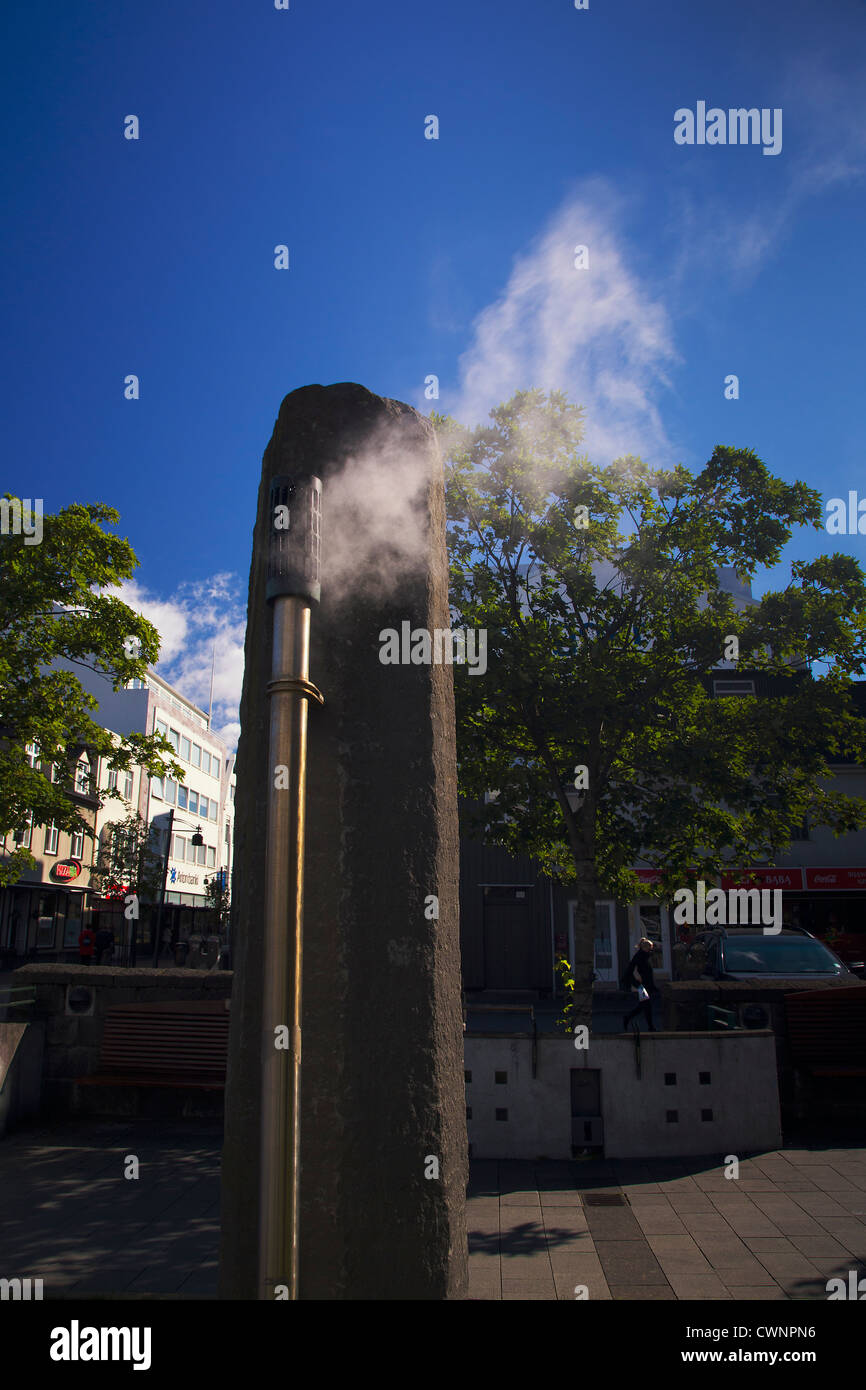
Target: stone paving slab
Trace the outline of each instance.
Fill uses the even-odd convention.
[[[574,1162],[564,1174],[561,1164],[555,1200],[545,1190],[545,1164],[508,1166],[499,1204],[500,1280],[491,1272],[495,1258],[472,1283],[472,1298],[507,1299],[575,1299],[575,1287],[586,1288],[590,1299],[634,1300],[775,1301],[825,1299],[827,1279],[858,1266],[850,1246],[866,1246],[866,1223],[848,1209],[862,1199],[852,1179],[866,1168],[866,1150],[850,1149],[836,1151],[784,1150],[742,1160],[738,1180],[724,1178],[724,1156],[645,1162]],[[531,1193],[539,1194],[553,1284],[535,1271],[544,1266],[544,1256],[532,1255],[532,1277],[524,1276],[522,1265],[506,1261],[506,1249],[523,1250],[528,1228],[535,1232],[537,1221],[516,1223],[534,1211]],[[495,1205],[490,1196],[471,1198],[467,1208],[469,1229],[489,1239]],[[490,1195],[499,1179],[495,1163],[485,1162],[483,1191]],[[623,1197],[622,1205],[595,1205],[583,1199],[602,1193]]]
[[[827,1279],[866,1269],[866,1147],[834,1149],[788,1149],[742,1158],[739,1179],[725,1179],[724,1155],[645,1161],[507,1162],[473,1161],[467,1198],[471,1301],[574,1301],[585,1289],[592,1300],[824,1300]],[[73,1123],[13,1133],[0,1142],[0,1265],[6,1274],[44,1278],[47,1296],[128,1294],[215,1299],[218,1275],[220,1127],[183,1121],[120,1120]],[[124,1179],[124,1161],[132,1153],[140,1160],[140,1178]],[[584,1199],[602,1194],[622,1201],[598,1206]]]

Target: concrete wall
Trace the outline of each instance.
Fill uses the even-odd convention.
[[[36,1003],[28,1009],[28,1021],[44,1029],[40,1114],[46,1119],[73,1114],[136,1113],[140,1098],[136,1088],[78,1087],[75,1079],[98,1072],[105,1012],[115,1006],[125,1004],[231,998],[232,972],[173,969],[135,969],[55,964],[39,964],[22,967],[13,974],[14,986],[35,985]],[[78,1014],[69,1005],[69,989],[85,985],[92,995],[92,1008]],[[212,1101],[206,1106],[206,1113],[213,1113]]]
[[[40,1103],[43,1054],[44,1026],[40,1023],[2,1021],[0,1025],[0,1138],[19,1123],[35,1119],[38,1115]]]
[[[735,1033],[641,1033],[639,1076],[633,1037],[619,1036],[593,1039],[588,1050],[576,1050],[570,1037],[538,1039],[537,1077],[532,1076],[530,1039],[467,1035],[466,1046],[468,1129],[473,1158],[564,1159],[572,1158],[571,1070],[600,1071],[602,1138],[605,1157],[651,1157],[745,1151],[777,1147],[782,1142],[773,1033],[768,1031]],[[496,1119],[496,1110],[508,1112],[506,1119]],[[666,1117],[670,1111],[678,1112],[675,1123]],[[505,1081],[496,1081],[496,1072],[505,1073]]]

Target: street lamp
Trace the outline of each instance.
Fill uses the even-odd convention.
[[[298,1298],[302,938],[307,722],[309,699],[323,704],[323,696],[309,680],[311,605],[320,599],[319,564],[322,483],[317,476],[274,476],[270,486],[266,600],[272,607],[272,677],[267,687],[269,700],[269,788],[264,915],[264,976],[258,1287],[260,1299],[274,1299],[278,1285],[286,1288],[290,1299]],[[288,1048],[278,1046],[277,1029],[288,1029]]]
[[[152,964],[153,968],[158,968],[162,921],[172,837],[174,824],[175,811],[173,806],[169,813],[166,849],[164,861],[160,898],[158,906],[156,923],[154,929],[154,944]],[[204,846],[204,841],[200,823],[191,837],[191,844],[197,846]],[[180,831],[181,835],[189,832]]]

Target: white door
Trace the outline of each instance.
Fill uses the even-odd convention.
[[[594,968],[598,982],[615,982],[618,978],[618,965],[615,926],[615,905],[611,900],[595,903]],[[574,917],[576,904],[572,901],[569,905],[569,935],[570,961],[574,961]]]
[[[667,908],[662,906],[656,901],[637,901],[633,906],[632,915],[633,928],[630,946],[632,952],[636,949],[637,941],[642,937],[647,937],[662,948],[653,952],[652,963],[654,970],[665,972],[671,978],[671,951],[669,917]]]

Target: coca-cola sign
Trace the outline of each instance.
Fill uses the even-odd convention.
[[[837,867],[833,868],[806,868],[806,887],[813,890],[856,891],[866,889],[866,868],[858,867]]]

